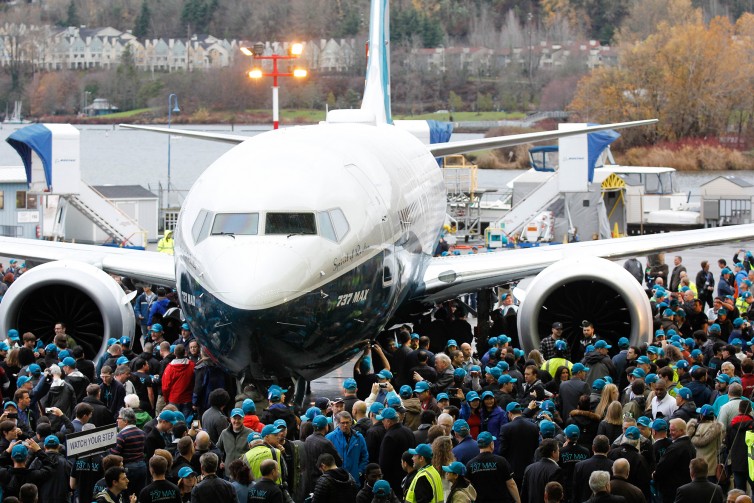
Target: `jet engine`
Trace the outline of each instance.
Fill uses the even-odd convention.
[[[134,340],[135,326],[134,314],[130,299],[109,275],[96,267],[82,262],[62,260],[43,264],[30,269],[14,281],[0,303],[0,334],[6,334],[10,328],[16,328],[20,333],[31,332],[49,344],[54,336],[54,325],[60,321],[66,325],[67,331],[84,350],[87,358],[93,358],[105,352],[108,338],[119,338],[125,335]]]
[[[577,257],[558,261],[538,274],[526,289],[526,295],[518,311],[517,326],[523,349],[527,352],[540,347],[540,339],[550,334],[552,324],[557,321],[563,323],[564,335],[571,344],[578,340],[581,334],[581,324],[584,319],[593,323],[596,335],[615,344],[620,337],[627,337],[633,346],[650,341],[653,325],[651,309],[646,292],[631,274],[622,267],[605,259],[592,257]]]

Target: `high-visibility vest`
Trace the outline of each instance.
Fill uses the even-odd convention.
[[[261,476],[261,466],[262,462],[268,459],[274,459],[278,464],[280,468],[278,479],[275,481],[278,485],[282,483],[282,467],[280,467],[281,455],[279,450],[266,444],[262,444],[254,447],[245,453],[244,455],[247,465],[250,467],[254,480],[260,480]]]
[[[745,438],[745,442],[747,446],[748,454],[747,458],[748,466],[748,470],[750,479],[754,477],[754,431],[746,431]]]
[[[569,370],[572,368],[573,364],[565,358],[559,357],[554,357],[547,361],[542,364],[541,369],[546,371],[551,374],[551,376],[555,379],[557,370],[561,366],[566,366]]]
[[[432,487],[433,491],[433,498],[430,503],[444,503],[444,494],[442,484],[442,480],[436,469],[430,464],[419,470],[419,471],[412,481],[406,495],[406,501],[409,503],[416,503],[415,491],[415,487],[419,478],[426,478]]]

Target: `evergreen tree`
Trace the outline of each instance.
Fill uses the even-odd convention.
[[[80,25],[80,20],[79,20],[76,6],[74,0],[70,0],[67,10],[67,17],[65,21],[65,26],[76,26],[76,27]]]
[[[133,32],[134,35],[139,38],[145,38],[149,34],[151,21],[151,12],[149,8],[147,0],[142,0],[141,10],[135,21]]]

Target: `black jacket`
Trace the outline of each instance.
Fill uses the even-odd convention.
[[[664,456],[659,460],[655,468],[654,479],[663,497],[663,501],[667,503],[673,503],[676,492],[680,486],[691,483],[689,468],[690,461],[696,457],[696,450],[688,436],[683,436],[673,441],[666,451]]]
[[[749,416],[744,416],[740,415],[734,417],[730,427],[727,430],[725,441],[725,446],[730,457],[730,461],[732,466],[735,471],[746,472],[748,476],[748,465],[749,449],[746,444],[745,437],[747,431],[754,431],[754,420]]]
[[[57,452],[47,452],[46,455],[49,461],[51,469],[48,473],[45,483],[39,487],[39,501],[54,503],[68,503],[70,500],[70,477],[72,469],[71,463],[61,454]],[[40,457],[36,457],[34,461],[30,466],[31,469],[43,469],[44,465]]]
[[[613,477],[610,482],[611,488],[611,494],[617,496],[621,496],[625,499],[626,503],[647,503],[647,501],[640,489],[629,483],[626,479]]]
[[[724,495],[720,486],[712,483],[705,479],[699,479],[693,481],[678,488],[675,494],[675,503],[694,503],[698,502],[713,503],[724,503],[726,500]]]
[[[573,483],[573,496],[572,501],[576,503],[581,503],[585,501],[590,497],[591,493],[588,483],[589,478],[592,472],[600,470],[611,473],[612,469],[613,461],[604,455],[596,455],[584,461],[578,462],[574,468]]]
[[[231,483],[219,478],[215,475],[205,477],[192,491],[191,496],[192,503],[216,503],[224,501],[237,501],[237,493]]]
[[[401,494],[401,482],[405,474],[401,467],[401,458],[404,452],[416,445],[413,433],[410,429],[401,424],[395,424],[389,429],[385,433],[379,453],[379,464],[382,471],[384,480],[390,483],[392,490],[397,494]],[[370,462],[375,462],[371,458]]]
[[[38,468],[13,468],[9,453],[5,449],[0,455],[0,475],[0,486],[3,490],[3,497],[6,498],[12,496],[18,497],[21,486],[27,483],[31,483],[39,487],[50,478],[53,468],[47,455],[40,450],[33,454],[32,465],[38,461],[42,465]]]
[[[500,454],[508,460],[514,473],[514,478],[519,485],[523,479],[526,467],[532,463],[534,459],[534,453],[539,444],[539,429],[535,423],[521,416],[502,426],[499,434],[500,444]]]
[[[165,449],[166,445],[166,441],[164,436],[162,434],[157,428],[153,428],[145,437],[145,442],[144,446],[145,458],[148,462],[154,453],[156,449]],[[221,460],[224,458],[220,458]]]
[[[321,474],[316,464],[317,460],[321,454],[327,453],[332,455],[337,465],[342,467],[342,460],[331,441],[321,434],[315,432],[307,437],[304,443],[305,461],[303,479],[305,487],[304,493],[309,494],[314,488],[318,479]]]
[[[567,381],[562,382],[559,388],[559,400],[561,417],[566,418],[569,416],[571,411],[577,408],[578,402],[581,395],[590,395],[591,391],[590,386],[583,380],[577,378],[573,378]]]
[[[538,503],[544,501],[544,490],[547,483],[553,481],[558,482],[562,484],[562,471],[560,467],[556,462],[549,458],[544,458],[539,461],[527,467],[524,474],[521,492],[521,501],[527,503]]]
[[[357,484],[346,470],[342,468],[335,469],[326,471],[318,480],[314,489],[311,503],[338,503],[348,501],[355,501],[359,489]]]
[[[592,497],[588,499],[586,503],[625,503],[626,501],[624,497],[610,494],[611,493],[604,492],[596,494],[593,494]]]
[[[651,500],[650,484],[651,476],[649,465],[645,457],[641,454],[637,448],[627,444],[623,444],[619,446],[612,448],[608,454],[608,458],[614,461],[621,458],[625,458],[629,463],[630,467],[628,482],[640,489],[645,496],[648,502]],[[685,467],[688,474],[688,462]]]

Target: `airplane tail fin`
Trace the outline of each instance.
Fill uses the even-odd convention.
[[[378,123],[392,123],[390,94],[389,33],[389,0],[372,0],[370,12],[370,29],[368,45],[368,55],[365,88],[361,109],[374,113]]]

